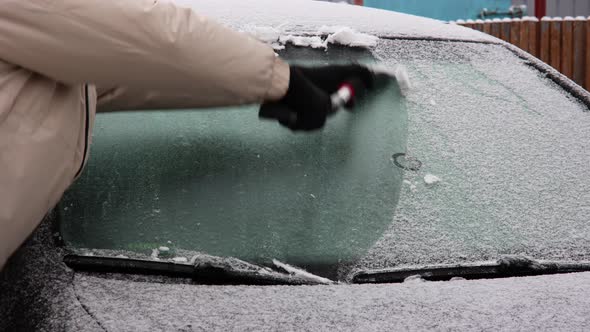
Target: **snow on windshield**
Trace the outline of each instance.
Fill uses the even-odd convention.
[[[390,40],[385,40],[377,49],[377,55],[387,63],[406,65],[412,77],[414,88],[408,98],[408,132],[407,155],[420,161],[421,168],[417,171],[405,171],[404,187],[391,225],[356,268],[366,269],[381,268],[403,265],[469,262],[494,259],[503,254],[524,254],[538,259],[579,260],[590,258],[590,225],[587,221],[590,210],[590,181],[587,170],[590,163],[590,114],[585,106],[509,51],[496,45]]]

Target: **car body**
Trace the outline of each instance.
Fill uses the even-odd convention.
[[[330,62],[334,53],[339,61],[363,60],[368,51],[374,61],[390,66],[401,64],[408,68],[413,87],[408,96],[391,98],[388,88],[361,106],[385,117],[368,119],[359,114],[340,113],[329,122],[324,132],[325,146],[353,149],[340,165],[369,160],[335,180],[360,179],[325,191],[330,173],[320,173],[299,202],[314,215],[299,217],[298,205],[284,207],[290,220],[310,223],[283,229],[285,222],[262,224],[276,231],[254,239],[255,232],[264,232],[261,225],[253,232],[232,223],[215,235],[222,237],[238,228],[229,246],[214,247],[216,255],[234,255],[251,262],[251,241],[269,245],[255,255],[275,253],[288,263],[301,266],[313,273],[339,281],[290,284],[299,272],[290,273],[274,285],[258,285],[247,278],[226,284],[175,273],[193,265],[171,261],[158,255],[143,265],[130,266],[128,258],[138,246],[122,250],[116,236],[92,227],[120,218],[84,198],[108,193],[110,189],[91,186],[95,178],[107,176],[91,166],[110,158],[103,146],[117,146],[106,138],[117,121],[127,118],[127,131],[138,115],[106,115],[103,129],[98,118],[92,158],[85,175],[9,262],[0,277],[1,330],[96,331],[311,330],[585,330],[590,324],[590,272],[554,274],[568,270],[541,261],[571,262],[582,271],[590,254],[587,219],[590,185],[584,170],[590,161],[588,109],[590,94],[533,57],[495,38],[465,28],[423,18],[355,6],[305,1],[278,2],[263,0],[253,2],[225,1],[221,4],[204,1],[187,2],[199,12],[215,18],[236,29],[253,32],[263,40],[270,29],[284,36],[315,37],[322,39],[344,26],[379,39],[367,52],[333,46],[310,52],[288,45],[283,54],[297,61],[306,55]],[[151,115],[160,121],[153,131],[172,132],[164,124],[180,125],[199,115],[185,113]],[[287,130],[265,123],[265,130],[301,142],[303,153],[296,158],[323,155],[321,148],[310,154],[305,145],[319,136],[293,137]],[[281,200],[265,197],[271,205],[238,210],[245,220],[255,220],[258,211],[280,212]],[[314,217],[326,211],[323,205],[316,211],[313,204],[333,205],[341,224]],[[449,270],[470,280],[424,281]],[[148,184],[157,182],[152,176],[163,168],[143,169],[137,166],[138,179],[147,178]],[[256,156],[238,157],[240,164],[256,171]],[[250,126],[245,117],[227,128],[228,133]],[[221,144],[207,154],[231,160]],[[200,197],[215,196],[209,207],[225,200],[212,189]],[[159,149],[148,166],[172,151]],[[184,257],[189,257],[188,243],[176,249]],[[135,222],[131,228],[138,233],[149,227]],[[127,205],[121,211],[140,211],[137,206]],[[359,120],[347,127],[343,116]],[[328,136],[346,129],[347,136]],[[165,266],[173,268],[157,273],[153,270]],[[241,201],[227,199],[229,208]],[[273,33],[267,42],[281,41]],[[247,144],[231,152],[248,151]],[[150,206],[147,213],[164,213]],[[329,200],[341,196],[340,206]],[[521,257],[507,262],[502,256]],[[102,219],[97,211],[104,211],[108,217]],[[92,238],[106,238],[95,245]],[[100,259],[104,254],[118,261]],[[172,232],[171,241],[182,235]],[[121,223],[112,231],[121,233]],[[291,155],[277,154],[288,161]],[[220,179],[235,171],[226,171]],[[386,282],[401,279],[404,283]]]

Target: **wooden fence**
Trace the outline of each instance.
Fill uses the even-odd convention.
[[[451,22],[487,33],[510,43],[532,54],[570,78],[585,89],[590,91],[590,18],[580,17],[551,18],[545,17],[540,20],[534,17],[527,17],[520,19],[471,20]]]

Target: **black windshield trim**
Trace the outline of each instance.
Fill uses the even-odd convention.
[[[166,276],[176,278],[190,278],[197,284],[216,285],[317,285],[326,283],[310,277],[276,271],[260,266],[258,270],[241,270],[233,268],[226,264],[219,264],[206,262],[193,264],[187,263],[179,263],[164,261],[156,261],[103,256],[87,256],[71,254],[64,256],[64,263],[69,267],[78,272],[130,274]]]
[[[357,284],[374,283],[399,283],[403,282],[410,277],[419,277],[425,280],[432,281],[445,281],[454,278],[462,278],[471,280],[478,279],[489,279],[513,277],[532,276],[569,273],[590,271],[590,262],[539,261],[524,257],[516,256],[510,256],[500,259],[496,262],[484,262],[477,264],[467,264],[430,266],[361,271],[354,273],[351,278],[352,282]]]

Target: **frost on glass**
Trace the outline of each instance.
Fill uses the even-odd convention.
[[[587,173],[590,162],[590,115],[586,107],[534,68],[501,46],[493,45],[417,41],[384,41],[378,51],[378,56],[407,66],[415,88],[408,98],[408,156],[421,162],[421,170],[405,173],[400,198],[391,226],[356,267],[366,269],[410,265],[470,262],[493,260],[504,254],[520,254],[539,259],[566,260],[590,260],[590,222],[590,178]]]
[[[404,171],[392,164],[391,155],[405,152],[406,120],[405,102],[394,84],[389,84],[358,103],[355,112],[340,112],[331,118],[323,131],[312,133],[293,133],[274,122],[258,120],[256,106],[200,110],[143,111],[99,114],[96,120],[90,159],[83,175],[67,193],[61,203],[61,228],[66,244],[75,247],[129,250],[150,254],[153,249],[165,246],[175,249],[192,250],[220,256],[231,256],[254,262],[265,262],[276,259],[316,271],[333,272],[338,263],[355,261],[378,239],[389,225],[399,194]],[[292,61],[313,64],[356,61],[375,62],[368,51],[331,47],[328,51],[289,47],[283,55]]]
[[[561,260],[590,260],[590,176],[590,122],[588,109],[566,91],[502,46],[455,42],[380,40],[374,54],[386,65],[406,65],[414,88],[405,100],[392,88],[364,101],[361,113],[339,113],[322,134],[293,135],[274,124],[257,121],[254,108],[196,112],[186,111],[104,115],[98,118],[93,153],[85,175],[65,198],[62,208],[66,241],[75,246],[149,250],[170,239],[175,246],[258,261],[275,258],[291,264],[312,267],[312,272],[333,271],[336,265],[341,279],[353,268],[368,269],[412,265],[457,263],[495,260],[501,255],[526,255],[536,259]],[[326,52],[290,48],[291,58],[304,59],[312,55],[316,63],[365,57],[367,53],[338,53],[333,47]]]

